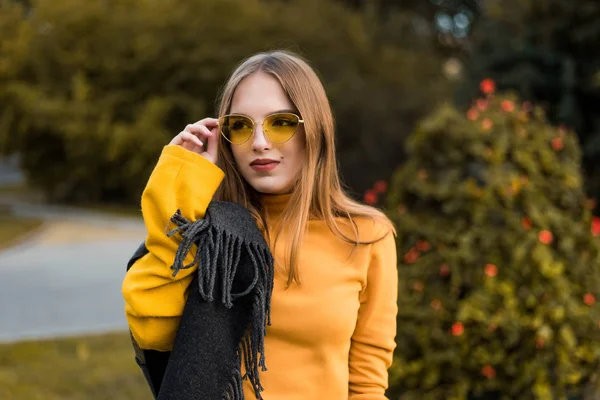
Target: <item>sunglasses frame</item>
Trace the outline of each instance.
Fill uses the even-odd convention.
[[[277,112],[268,115],[262,120],[261,124],[265,137],[272,143],[277,144],[281,144],[285,143],[293,138],[297,132],[300,124],[304,124],[304,120],[297,114],[292,112]],[[219,123],[219,131],[222,137],[230,143],[234,145],[241,145],[247,143],[251,139],[255,132],[255,129],[259,122],[254,120],[248,116],[243,114],[225,114],[218,119]],[[286,140],[282,142],[276,142],[271,139],[268,134],[268,129],[265,129],[264,124],[267,119],[277,115],[291,115],[295,116],[298,120],[298,125],[296,129],[292,135]],[[252,122],[252,134],[243,142],[239,143],[235,143],[228,139],[224,133],[223,134],[223,129],[220,123],[221,119],[232,116],[239,117],[243,117],[247,119]]]

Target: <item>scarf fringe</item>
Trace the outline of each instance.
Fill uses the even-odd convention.
[[[203,267],[198,269],[198,279],[200,295],[204,301],[213,301],[215,285],[220,284],[222,296],[221,301],[227,308],[231,308],[235,299],[243,296],[252,295],[251,321],[243,336],[236,354],[237,362],[223,397],[224,400],[243,400],[242,380],[249,379],[258,400],[263,400],[261,393],[264,389],[260,383],[259,368],[263,371],[267,370],[264,354],[264,340],[267,325],[271,325],[271,297],[273,288],[274,264],[270,249],[259,244],[245,241],[240,237],[224,231],[210,223],[210,216],[193,222],[188,221],[178,209],[171,219],[178,227],[167,233],[169,237],[180,231],[183,239],[179,245],[175,257],[174,263],[171,267],[174,276],[182,269],[187,269],[197,265]],[[238,266],[244,252],[250,258],[254,271],[253,282],[241,293],[232,293],[233,283]],[[185,266],[183,262],[195,243],[198,249],[193,261]],[[242,355],[246,374],[241,375],[241,363]],[[223,278],[220,282],[216,282],[217,275]]]
[[[239,367],[237,367],[232,370],[232,374],[230,382],[228,383],[226,391],[221,400],[244,400],[243,391],[243,386],[241,372]],[[239,347],[236,353],[236,359],[237,361],[236,366],[241,364],[240,351]]]

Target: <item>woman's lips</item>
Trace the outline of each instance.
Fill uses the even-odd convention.
[[[270,161],[272,162],[258,163],[254,163],[249,166],[255,170],[261,172],[265,172],[270,171],[276,168],[280,163],[276,161]]]

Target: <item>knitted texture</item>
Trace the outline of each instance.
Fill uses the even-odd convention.
[[[259,372],[267,370],[264,355],[264,337],[266,333],[266,325],[270,325],[270,304],[274,276],[273,258],[261,232],[247,209],[236,203],[214,201],[209,204],[205,217],[196,221],[187,221],[178,210],[170,220],[176,226],[166,234],[180,240],[171,268],[174,276],[182,269],[198,266],[197,273],[188,290],[188,296],[172,351],[168,354],[139,349],[135,343],[136,359],[157,399],[162,400],[210,399],[243,400],[242,380],[248,379],[254,390],[257,399],[262,399]],[[128,264],[128,269],[139,258],[148,252],[143,243]],[[186,266],[182,263],[195,244],[198,249],[192,262]],[[242,377],[242,359],[245,373]]]

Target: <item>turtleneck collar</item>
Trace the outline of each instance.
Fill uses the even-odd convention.
[[[293,193],[289,193],[287,194],[261,194],[260,197],[265,209],[270,216],[276,216],[281,214],[287,207]]]

